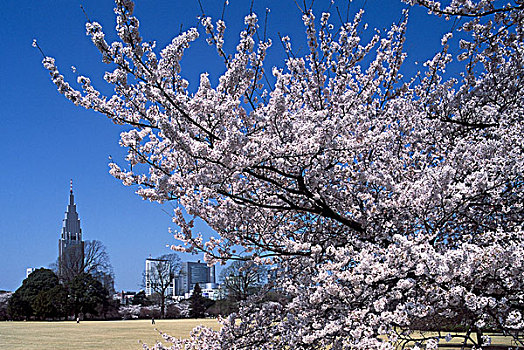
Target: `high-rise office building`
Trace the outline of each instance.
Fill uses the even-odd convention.
[[[216,284],[215,273],[215,266],[208,267],[206,263],[196,262],[184,262],[182,265],[181,273],[175,280],[175,295],[184,295],[191,292],[197,283],[203,288],[208,284]]]
[[[84,242],[82,239],[82,232],[80,226],[80,222],[78,214],[76,210],[76,205],[74,201],[73,189],[71,180],[70,188],[69,203],[67,207],[59,241],[59,257],[58,261],[59,277],[66,280],[70,279],[83,271],[84,257]]]

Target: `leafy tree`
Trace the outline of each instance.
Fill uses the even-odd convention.
[[[27,319],[33,315],[33,311],[30,303],[22,297],[20,293],[15,292],[11,297],[8,302],[7,307],[7,313],[9,317],[16,320],[19,319]]]
[[[132,300],[132,305],[138,305],[147,306],[151,305],[151,301],[149,299],[146,295],[144,290],[140,290],[137,294],[136,293]]]
[[[35,316],[40,319],[59,318],[59,319],[67,316],[69,311],[68,304],[68,292],[60,283],[51,289],[41,291],[35,299],[32,305]]]
[[[158,296],[160,301],[161,317],[165,318],[165,309],[166,299],[170,290],[173,290],[175,276],[180,272],[181,266],[180,258],[175,254],[166,254],[154,259],[148,259],[149,269],[144,270],[144,287],[152,289],[150,290]]]
[[[439,1],[403,0],[409,6],[421,6],[431,14],[454,20],[455,24],[437,45],[436,52],[416,73],[404,67],[408,12],[386,32],[362,39],[362,11],[341,26],[326,13],[317,20],[305,1],[302,7],[307,49],[295,52],[288,37],[280,38],[287,57],[267,80],[265,59],[272,42],[260,33],[256,14],[248,14],[237,48],[231,55],[224,46],[225,24],[203,15],[201,21],[209,40],[225,63],[224,73],[213,83],[204,73],[194,94],[182,77],[180,64],[186,48],[200,36],[196,28],[181,33],[159,53],[150,41],[142,41],[132,1],[116,0],[118,42],[108,43],[99,23],[87,22],[87,33],[112,70],[103,77],[114,86],[114,95],[106,98],[85,76],[78,77],[79,89],[66,82],[51,57],[43,61],[59,91],[77,105],[103,113],[117,124],[127,124],[131,129],[121,134],[121,144],[128,148],[129,171],[112,162],[110,173],[127,185],[139,184],[138,193],[147,200],[174,201],[190,215],[201,218],[221,236],[205,241],[177,207],[173,220],[182,228],[175,236],[184,244],[173,248],[188,252],[205,252],[208,263],[238,259],[279,266],[273,282],[290,302],[244,303],[235,319],[225,320],[220,333],[204,328],[189,340],[175,341],[174,348],[198,347],[204,341],[209,348],[379,349],[395,347],[395,342],[409,340],[401,330],[417,320],[436,315],[450,319],[465,313],[468,332],[478,332],[475,347],[483,347],[482,329],[494,328],[513,333],[524,330],[524,233],[523,228],[524,170],[524,64],[524,7],[521,1],[452,0],[443,6]],[[436,348],[438,338],[426,341],[426,348]]]
[[[54,288],[60,284],[58,278],[54,272],[48,269],[40,268],[31,273],[22,283],[22,284],[13,294],[8,303],[8,312],[11,317],[17,319],[34,317],[34,305],[38,295]]]
[[[225,287],[228,297],[237,301],[246,300],[251,295],[255,293],[267,280],[267,269],[263,266],[254,264],[253,262],[235,261],[229,266],[221,271],[220,277]]]
[[[70,303],[75,319],[81,314],[85,314],[98,315],[103,311],[104,307],[108,305],[108,292],[103,286],[100,281],[96,280],[93,276],[87,273],[82,273],[73,278],[68,284],[69,297]]]

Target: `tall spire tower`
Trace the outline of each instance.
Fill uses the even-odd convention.
[[[76,209],[76,205],[74,199],[72,180],[71,179],[70,186],[69,203],[66,210],[59,241],[59,277],[67,281],[83,271],[84,263],[84,243],[82,239],[82,232],[80,226],[80,221]]]

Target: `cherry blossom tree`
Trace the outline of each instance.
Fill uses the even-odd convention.
[[[187,341],[165,337],[175,348],[318,349],[391,349],[398,345],[412,346],[410,329],[435,326],[451,320],[467,330],[463,338],[481,348],[490,342],[482,331],[493,328],[509,334],[524,330],[524,243],[523,221],[524,7],[522,0],[510,0],[506,5],[492,0],[450,0],[447,5],[427,0],[407,0],[402,19],[383,34],[376,34],[368,41],[361,40],[362,10],[349,22],[335,26],[327,12],[317,19],[309,8],[302,8],[308,50],[303,56],[295,53],[288,37],[279,38],[288,56],[281,67],[268,67],[264,62],[272,41],[259,35],[258,16],[249,13],[234,54],[224,50],[226,24],[203,15],[200,21],[208,41],[224,61],[224,71],[214,87],[204,72],[196,92],[191,93],[179,66],[185,50],[201,35],[196,27],[182,33],[162,50],[141,39],[132,1],[116,0],[118,42],[107,43],[100,23],[87,22],[86,31],[110,68],[104,77],[114,88],[114,95],[106,97],[84,76],[78,76],[78,89],[66,81],[50,56],[43,61],[59,91],[75,104],[102,113],[116,123],[130,126],[121,136],[121,144],[128,149],[127,169],[112,162],[110,173],[126,185],[138,185],[138,195],[153,201],[177,203],[172,221],[181,228],[173,234],[181,243],[172,249],[187,252],[203,252],[209,265],[239,259],[276,266],[276,278],[266,289],[277,288],[288,297],[285,303],[265,302],[262,295],[250,297],[237,314],[223,320],[220,332],[198,327]],[[430,15],[456,21],[456,29],[444,36],[437,53],[415,74],[407,75],[402,65],[407,54],[404,50],[409,6],[424,6]],[[218,235],[207,240],[193,230],[193,220],[186,220],[181,207],[192,217],[202,218]],[[423,339],[425,348],[435,348],[452,335]],[[452,56],[451,46],[461,53]]]

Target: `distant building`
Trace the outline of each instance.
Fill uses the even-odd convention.
[[[196,262],[183,262],[180,275],[175,278],[175,295],[181,296],[190,295],[195,285],[198,283],[202,289],[214,289],[204,287],[215,287],[216,282],[215,273],[215,266],[208,267],[206,263]]]
[[[145,292],[146,296],[150,296],[155,293],[156,284],[165,285],[166,281],[170,280],[169,274],[171,273],[171,261],[162,259],[146,258],[145,275]],[[173,296],[175,295],[175,278],[172,279],[170,285],[167,289],[166,295]]]
[[[120,303],[120,305],[131,305],[135,296],[137,293],[133,291],[124,291],[122,290],[121,292],[113,294],[113,300],[118,300]]]
[[[225,298],[225,290],[222,285],[215,283],[207,283],[201,286],[202,292],[202,296],[203,296],[212,300],[220,300]]]
[[[67,207],[59,241],[59,250],[58,267],[59,277],[66,280],[71,278],[82,272],[84,260],[84,242],[82,239],[82,232],[80,226],[80,221],[76,209],[76,205],[74,199],[72,184],[72,179],[71,181],[70,188],[69,203]]]
[[[30,274],[36,270],[36,268],[32,267],[30,267],[26,269],[26,278],[28,278]]]

